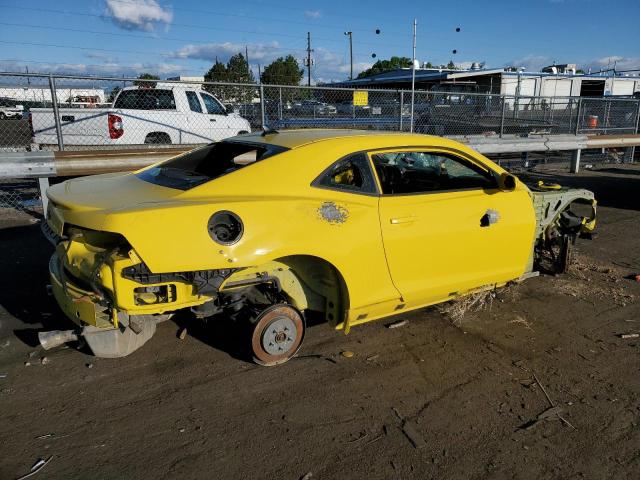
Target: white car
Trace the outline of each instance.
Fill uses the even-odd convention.
[[[0,98],[0,120],[9,119],[18,119],[22,118],[24,109],[23,106],[10,99],[4,98]]]
[[[129,145],[152,144],[202,144],[220,140],[251,131],[249,122],[225,107],[213,95],[194,86],[159,84],[152,88],[145,86],[124,88],[118,93],[111,108],[106,109],[68,108],[59,108],[62,136],[65,145]],[[30,113],[35,144],[58,144],[53,109],[33,108]]]

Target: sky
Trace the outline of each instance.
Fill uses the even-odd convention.
[[[416,59],[444,65],[451,60],[463,68],[474,62],[484,63],[486,67],[520,66],[534,72],[551,63],[577,63],[579,68],[598,70],[616,65],[617,70],[640,69],[640,0],[475,0],[423,1],[272,0],[203,1],[189,0],[0,0],[0,70],[97,75],[134,76],[145,71],[162,77],[203,75],[217,59],[226,62],[231,55],[248,50],[250,65],[255,73],[276,58],[292,54],[301,62],[306,57],[307,31],[311,34],[313,52],[312,83],[338,81],[348,79],[350,68],[348,31],[352,31],[354,75],[381,59],[397,56],[412,56],[413,19],[418,19]]]

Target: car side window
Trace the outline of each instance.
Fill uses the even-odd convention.
[[[204,103],[207,113],[212,114],[224,115],[226,112],[223,106],[212,96],[201,92],[200,95]]]
[[[314,183],[314,185],[338,190],[342,190],[363,193],[376,193],[376,188],[374,179],[369,162],[365,154],[361,153],[357,153],[346,157],[340,160],[333,165],[318,178]]]
[[[401,152],[393,152],[375,153],[371,155],[381,186],[383,194],[409,194],[472,189],[481,189],[497,188],[496,180],[491,174],[463,159],[451,154],[445,153],[414,151],[405,151]]]
[[[186,94],[189,105],[191,111],[199,113],[202,113],[202,107],[195,91],[186,91]]]

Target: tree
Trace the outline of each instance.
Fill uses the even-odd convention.
[[[206,82],[228,82],[228,75],[226,66],[216,59],[214,65],[205,73],[204,78]],[[213,94],[222,101],[227,98],[228,90],[227,86],[204,84],[203,89]]]
[[[108,102],[112,103],[115,99],[118,94],[121,90],[122,88],[119,86],[114,86],[111,91],[108,97]]]
[[[372,67],[363,71],[358,74],[357,78],[361,78],[386,72],[395,70],[401,68],[407,68],[412,66],[412,62],[410,58],[406,57],[400,57],[394,56],[387,60],[380,60],[376,61]]]
[[[292,55],[288,55],[285,57],[280,57],[267,66],[265,68],[261,76],[261,80],[263,84],[290,85],[299,85],[304,75],[304,70],[301,68],[298,62]]]
[[[157,82],[144,81],[134,81],[134,85],[141,87],[151,88],[155,88],[157,84]],[[147,73],[141,73],[137,78],[141,80],[160,80],[160,77]]]
[[[451,59],[447,65],[446,64],[446,69],[454,70],[458,69],[457,68],[453,61]]]
[[[215,82],[238,83],[255,84],[255,78],[253,73],[250,69],[246,59],[241,53],[231,57],[226,65],[217,60],[208,72],[204,76],[206,82]],[[249,103],[253,98],[255,93],[253,88],[242,87],[231,85],[212,85],[204,84],[202,88],[212,93],[220,100],[240,103]]]

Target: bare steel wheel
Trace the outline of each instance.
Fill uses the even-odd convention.
[[[271,366],[283,363],[290,359],[299,350],[304,334],[304,324],[301,314],[291,306],[284,304],[276,304],[265,309],[252,321],[251,338],[251,348],[254,361],[260,365]]]

